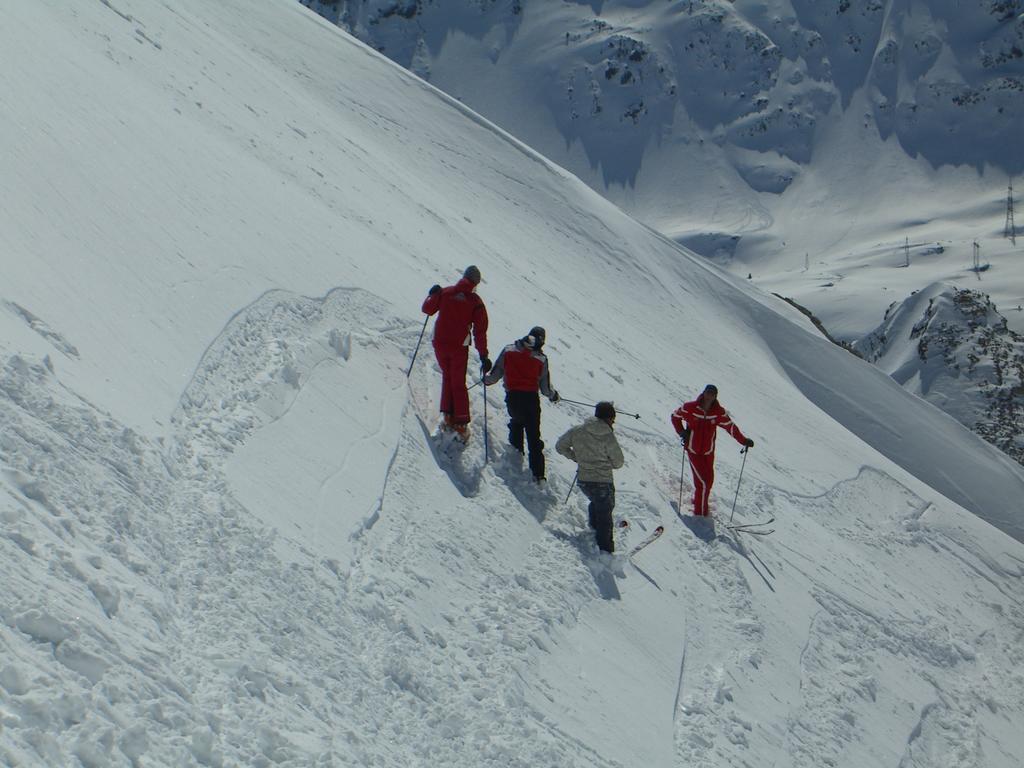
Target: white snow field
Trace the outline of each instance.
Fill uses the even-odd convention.
[[[797,312],[640,225],[556,166],[291,0],[152,3],[140,0],[8,3],[0,34],[0,761],[13,766],[1019,766],[1024,759],[1024,677],[1018,660],[1024,624],[1024,470],[882,373],[824,340]],[[617,475],[618,513],[631,521],[627,544],[660,522],[668,531],[631,563],[598,560],[578,491],[565,503],[574,468],[549,450],[548,487],[535,489],[504,443],[501,391],[487,392],[491,463],[483,465],[483,394],[473,389],[474,433],[464,453],[450,458],[433,441],[438,374],[426,340],[407,381],[406,371],[424,321],[418,307],[431,283],[453,281],[469,262],[481,266],[494,352],[536,323],[547,327],[554,384],[567,399],[610,399],[641,418],[616,422],[628,464]],[[773,536],[728,535],[677,516],[681,456],[667,414],[712,380],[743,430],[757,441],[744,466],[734,516],[748,522],[775,516]],[[736,444],[722,436],[714,500],[719,518],[729,518],[742,462]],[[549,444],[589,410],[546,404],[543,430]]]

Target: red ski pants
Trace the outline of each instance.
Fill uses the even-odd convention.
[[[706,517],[709,513],[708,502],[711,488],[714,481],[714,454],[703,455],[686,452],[690,463],[694,486],[693,505],[694,515]]]
[[[452,347],[435,345],[435,354],[442,373],[442,382],[440,402],[440,411],[451,416],[452,423],[463,424],[470,421],[469,399],[466,383],[466,374],[468,359],[468,347],[460,345]]]

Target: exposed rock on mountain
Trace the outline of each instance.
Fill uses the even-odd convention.
[[[301,0],[370,45],[455,96],[594,184],[636,186],[644,162],[676,162],[685,171],[685,151],[672,146],[695,142],[721,148],[724,161],[754,190],[782,193],[813,155],[819,125],[828,117],[873,123],[883,138],[894,134],[909,155],[925,157],[932,165],[990,163],[1015,173],[1024,168],[1024,146],[1014,138],[1024,120],[1024,4],[1005,0],[932,0],[912,4],[891,0],[848,1],[782,0],[763,2],[714,0],[666,2],[537,0]],[[853,96],[863,88],[867,100],[854,105]],[[548,135],[554,127],[563,141],[561,147]],[[588,169],[572,148],[581,144]],[[871,111],[856,115],[862,103]]]
[[[929,400],[1018,461],[1024,464],[1024,337],[1007,327],[1007,322],[986,294],[943,284],[935,284],[899,303],[894,303],[886,313],[883,323],[876,331],[855,345],[856,350],[885,370],[907,389]]]

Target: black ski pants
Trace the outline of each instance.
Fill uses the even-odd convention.
[[[508,423],[509,431],[509,443],[519,451],[524,453],[524,435],[529,454],[528,463],[534,478],[539,480],[545,478],[546,465],[543,452],[544,446],[540,432],[541,411],[539,393],[522,391],[506,391],[506,405],[510,419]]]
[[[614,552],[613,529],[613,511],[615,504],[615,492],[613,483],[580,482],[578,484],[580,489],[589,500],[589,525],[594,529],[598,546],[604,552]]]

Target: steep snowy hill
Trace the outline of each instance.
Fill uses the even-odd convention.
[[[1003,238],[1007,177],[1024,170],[1024,3],[999,0],[844,1],[608,0],[597,3],[572,0],[359,0],[301,0],[381,52],[456,97],[571,171],[636,217],[766,290],[791,297],[812,311],[832,335],[850,344],[873,332],[890,304],[939,281],[967,289],[977,276],[967,271],[975,241],[994,268],[983,288],[1017,333],[1024,333],[1024,313],[1007,313],[1024,301],[1023,251]],[[1024,439],[1024,433],[1004,422],[997,446]],[[963,389],[973,411],[987,408],[975,388]]]
[[[1024,756],[1018,641],[1024,626],[1021,468],[871,366],[822,340],[802,316],[635,222],[577,179],[291,0],[270,3],[114,0],[73,5],[47,0],[8,7],[0,34],[0,185],[0,490],[0,762],[13,765],[664,766],[935,764],[1017,766]],[[483,465],[483,394],[474,389],[475,433],[464,454],[447,458],[431,438],[439,376],[426,347],[406,380],[427,287],[480,264],[494,350],[538,322],[547,327],[556,387],[580,401],[609,397],[641,418],[617,424],[628,465],[617,475],[618,511],[631,521],[629,540],[662,523],[668,532],[633,565],[597,562],[577,493],[565,504],[573,467],[552,456],[547,489],[533,488],[503,444],[500,392],[489,391],[491,463]],[[735,517],[747,521],[774,515],[776,534],[764,540],[710,531],[676,515],[681,460],[667,413],[709,380],[757,445],[744,464]],[[722,441],[715,496],[720,517],[729,513],[742,459]],[[587,413],[567,403],[544,408],[544,432],[549,442]]]

